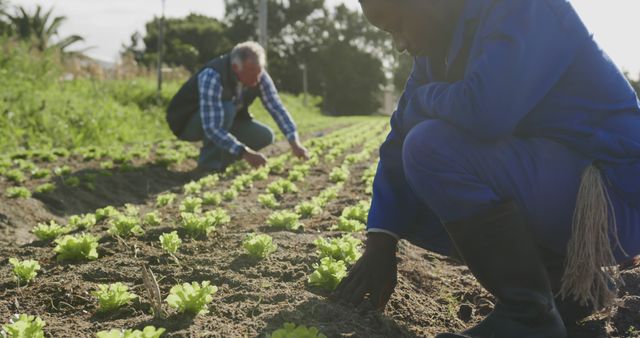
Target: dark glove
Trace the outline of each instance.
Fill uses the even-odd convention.
[[[372,232],[367,235],[366,249],[362,256],[351,269],[348,276],[342,280],[332,295],[333,300],[347,303],[357,307],[362,303],[368,293],[371,304],[378,310],[382,310],[385,307],[391,296],[397,283],[397,261],[396,257],[397,245],[397,240],[391,236],[384,233]]]

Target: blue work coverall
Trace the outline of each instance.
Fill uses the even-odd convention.
[[[613,208],[621,248],[612,242],[616,259],[622,261],[640,252],[640,102],[627,80],[605,53],[601,50],[570,4],[564,0],[467,0],[455,31],[448,55],[443,59],[417,57],[398,106],[391,119],[392,130],[380,149],[380,161],[374,182],[372,205],[368,221],[368,232],[385,232],[441,254],[451,255],[452,245],[442,223],[464,219],[486,211],[504,200],[516,201],[527,220],[538,244],[558,253],[564,253],[571,234],[572,217],[582,172],[591,164],[595,164],[603,176]]]

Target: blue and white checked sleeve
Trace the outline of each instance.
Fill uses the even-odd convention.
[[[259,81],[259,86],[261,95],[261,99],[264,106],[278,125],[280,129],[289,141],[296,140],[298,139],[297,128],[291,116],[284,107],[279,97],[274,84],[272,80],[266,71],[263,71]]]
[[[236,138],[223,128],[225,115],[222,103],[222,86],[220,76],[214,69],[207,68],[198,75],[198,82],[200,97],[200,111],[203,129],[205,136],[217,145],[232,154],[237,155],[241,152],[244,146]]]

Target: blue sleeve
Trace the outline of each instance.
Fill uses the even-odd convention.
[[[558,81],[590,37],[584,26],[567,1],[553,0],[499,1],[478,30],[463,80],[452,83],[431,83],[418,88],[410,103],[413,111],[418,111],[426,117],[444,120],[464,130],[483,141],[497,140],[513,134],[518,124],[536,105]],[[404,125],[405,129],[412,127]]]
[[[225,149],[230,153],[235,155],[239,154],[244,146],[236,138],[223,128],[225,115],[222,103],[222,86],[219,74],[212,69],[207,68],[198,75],[198,83],[200,98],[200,111],[203,129],[205,136],[217,145]]]
[[[370,232],[384,232],[393,234],[401,239],[410,225],[416,218],[418,207],[418,201],[406,181],[402,162],[402,149],[405,137],[401,127],[402,116],[409,98],[417,88],[427,82],[424,59],[414,59],[413,68],[397,107],[391,118],[391,130],[385,141],[380,148],[380,159],[373,184],[373,196],[366,229]]]
[[[274,84],[272,80],[266,71],[263,72],[259,80],[260,96],[263,104],[272,117],[276,122],[282,132],[289,141],[296,140],[298,139],[297,128],[291,116],[285,108],[280,99]]]

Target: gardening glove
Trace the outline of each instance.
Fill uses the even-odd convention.
[[[357,308],[363,302],[365,295],[369,294],[369,300],[372,306],[377,310],[383,310],[391,296],[397,283],[397,261],[396,257],[397,245],[397,240],[388,234],[375,232],[367,233],[367,239],[365,252],[351,269],[348,276],[342,280],[334,292],[332,296],[336,301],[345,302]]]

